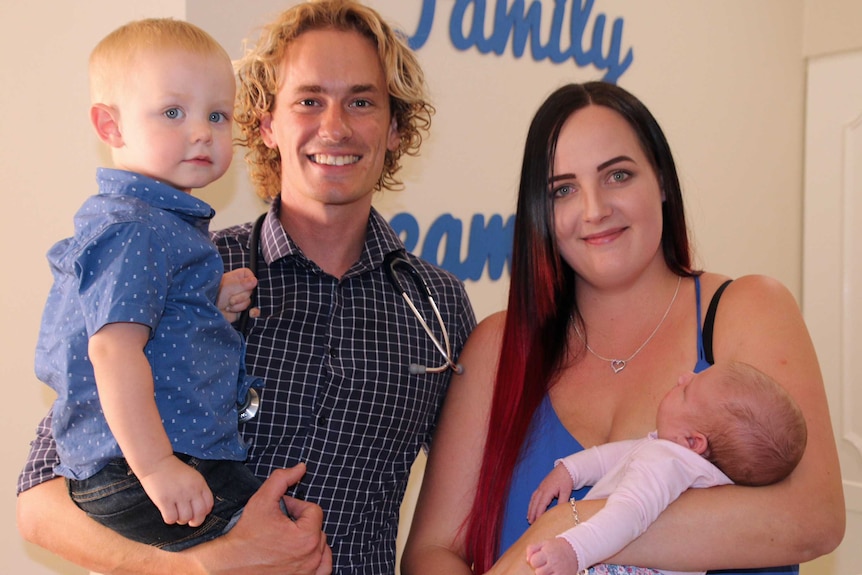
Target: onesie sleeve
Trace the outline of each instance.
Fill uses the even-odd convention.
[[[582,568],[587,568],[611,557],[644,532],[666,507],[690,487],[703,487],[731,483],[728,478],[704,458],[688,449],[666,440],[655,439],[647,441],[633,449],[628,459],[612,471],[620,476],[615,487],[608,497],[604,508],[588,520],[560,535],[568,541],[577,554]]]
[[[595,446],[572,454],[564,458],[555,461],[555,466],[563,463],[572,478],[574,491],[588,485],[593,485],[606,475],[610,469],[641,440],[623,440]]]

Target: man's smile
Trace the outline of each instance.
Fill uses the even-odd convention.
[[[343,166],[357,163],[362,157],[358,155],[337,155],[313,154],[308,156],[313,163],[332,166]]]

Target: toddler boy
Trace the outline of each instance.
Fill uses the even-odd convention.
[[[53,430],[61,462],[55,472],[67,478],[72,499],[93,518],[129,538],[176,551],[224,533],[260,482],[244,467],[248,446],[238,432],[238,407],[255,381],[244,372],[244,342],[216,305],[224,265],[207,232],[214,210],[189,192],[212,183],[226,172],[232,159],[232,117],[236,84],[230,57],[210,35],[189,23],[167,19],[150,19],[130,23],[109,34],[96,47],[90,57],[91,121],[100,139],[110,147],[115,169],[98,169],[99,194],[88,198],[75,216],[75,235],[59,242],[47,253],[55,280],[44,311],[36,355],[36,375],[59,394],[53,406]]]

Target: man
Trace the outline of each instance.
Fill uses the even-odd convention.
[[[405,257],[431,289],[456,357],[476,321],[461,283],[448,274],[404,252],[399,238],[370,205],[375,189],[396,187],[400,156],[416,153],[434,109],[425,101],[423,74],[413,54],[376,12],[349,0],[324,0],[294,6],[262,32],[261,40],[239,67],[238,124],[249,148],[250,173],[260,195],[273,200],[262,226],[257,254],[258,302],[247,331],[249,372],[265,380],[260,413],[242,429],[253,443],[248,465],[267,482],[247,505],[241,521],[225,536],[182,553],[170,554],[130,542],[100,528],[70,502],[61,481],[53,478],[50,428],[43,425],[19,487],[19,525],[26,538],[91,569],[106,573],[321,573],[334,573],[394,573],[398,513],[412,463],[421,445],[429,441],[451,374],[436,346],[387,277],[383,258],[392,253]],[[214,235],[228,270],[249,264],[251,223]],[[233,313],[247,283],[225,284],[221,301]],[[288,486],[292,496],[284,499],[295,522],[283,516],[277,504]],[[411,297],[428,318],[434,315],[415,289]]]

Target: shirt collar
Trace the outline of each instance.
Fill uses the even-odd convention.
[[[187,218],[197,218],[209,220],[216,214],[213,208],[205,202],[191,195],[170,185],[137,173],[123,170],[104,168],[97,168],[97,175],[100,194],[109,195],[123,195],[139,198],[156,208],[176,213]]]
[[[371,207],[366,236],[359,260],[353,264],[343,278],[347,278],[381,266],[386,255],[394,251],[405,250],[404,246],[396,233],[377,210]],[[303,253],[282,227],[279,218],[281,200],[278,196],[272,202],[261,229],[260,246],[264,261],[269,265],[280,259],[291,257],[308,265],[315,266]]]

